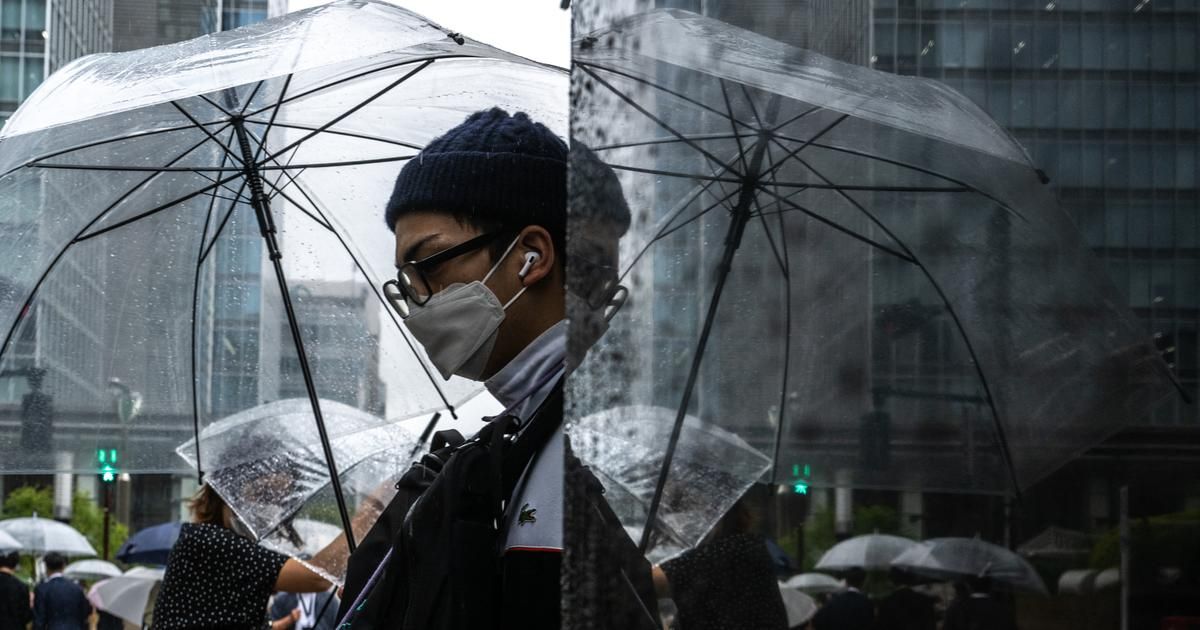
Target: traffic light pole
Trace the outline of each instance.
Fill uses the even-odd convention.
[[[101,483],[104,489],[103,524],[102,558],[106,561],[110,559],[109,555],[110,525],[112,505],[112,483]]]

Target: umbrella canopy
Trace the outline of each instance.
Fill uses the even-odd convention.
[[[1030,558],[1075,559],[1079,559],[1085,557],[1091,553],[1093,542],[1092,537],[1085,532],[1050,526],[1030,539],[1018,546],[1017,550],[1020,554]]]
[[[63,572],[66,577],[80,580],[93,581],[122,575],[120,568],[110,562],[97,559],[89,559],[73,562],[66,566]]]
[[[905,551],[919,544],[915,541],[902,537],[875,533],[850,538],[836,544],[826,551],[816,563],[815,568],[828,571],[839,571],[854,568],[877,571],[889,569],[893,560]]]
[[[673,465],[679,482],[667,484],[667,498],[659,512],[655,535],[656,549],[649,552],[653,561],[660,561],[679,551],[697,545],[746,490],[770,469],[770,458],[752,447],[736,435],[691,416],[685,420],[680,446],[675,452]],[[607,499],[624,526],[642,531],[673,426],[674,410],[661,407],[631,406],[605,410],[580,419],[569,426],[574,454],[603,482]]]
[[[1169,370],[1021,147],[968,98],[935,81],[894,75],[836,61],[699,15],[657,9],[577,39],[574,53],[573,134],[616,171],[633,215],[614,276],[629,288],[628,304],[574,376],[578,414],[625,403],[670,406],[677,414],[667,453],[677,450],[686,414],[719,424],[774,458],[771,480],[805,489],[809,484],[1013,494],[1146,411],[1171,390]],[[584,204],[572,206],[572,234],[584,233],[599,211]],[[659,479],[659,502],[672,475],[668,456]],[[587,202],[585,181],[576,189]]]
[[[0,131],[0,259],[13,262],[0,273],[0,368],[8,377],[26,379],[31,402],[18,430],[0,434],[0,472],[57,470],[56,453],[71,452],[77,472],[93,472],[100,464],[125,472],[186,473],[174,447],[221,419],[269,401],[299,397],[310,402],[308,422],[319,435],[319,461],[328,471],[331,502],[347,532],[352,514],[330,439],[345,432],[324,419],[322,400],[335,400],[382,418],[410,418],[450,410],[480,390],[479,383],[436,377],[377,287],[394,272],[392,237],[380,220],[398,168],[429,141],[479,109],[495,106],[521,111],[566,135],[565,71],[543,66],[459,36],[390,3],[346,0],[170,46],[79,59],[46,80]],[[199,440],[194,467],[208,474],[204,442]]]
[[[809,572],[793,576],[783,583],[786,587],[812,594],[817,594],[839,592],[845,589],[845,584],[836,578],[827,574]]]
[[[799,627],[806,623],[816,612],[818,607],[815,600],[810,596],[800,591],[780,583],[779,586],[781,595],[787,614],[787,622],[789,628]]]
[[[160,524],[140,530],[128,538],[117,551],[115,559],[127,564],[143,564],[166,565],[170,552],[179,536],[181,524],[176,522]]]
[[[23,546],[20,542],[11,535],[4,531],[0,531],[0,552],[8,552],[21,550]]]
[[[88,599],[97,609],[102,610],[136,626],[141,627],[151,593],[161,581],[165,572],[161,569],[151,569],[139,567],[127,572],[123,575],[103,580],[93,585],[88,594]]]
[[[0,532],[7,534],[18,542],[23,553],[40,556],[50,552],[56,552],[69,556],[97,556],[96,552],[84,536],[71,526],[52,520],[35,516],[0,520]]]
[[[201,451],[208,453],[206,482],[216,490],[256,538],[264,538],[298,513],[332,482],[324,460],[320,433],[311,421],[311,406],[308,400],[296,398],[272,402],[245,410],[204,427],[199,436]],[[370,487],[360,488],[365,492],[386,481],[388,475],[402,473],[420,443],[422,422],[389,422],[349,405],[323,398],[320,402],[326,422],[337,430],[329,434],[330,446],[344,484],[366,472]],[[177,447],[177,453],[192,466],[197,462],[195,438]]]
[[[917,574],[940,579],[987,578],[1010,587],[1044,594],[1048,592],[1044,582],[1033,567],[1020,555],[1003,547],[975,538],[964,538],[948,537],[927,540],[903,553],[894,559],[891,566]]]

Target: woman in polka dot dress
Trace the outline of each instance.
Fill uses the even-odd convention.
[[[152,630],[214,629],[233,630],[283,630],[294,623],[294,615],[272,623],[267,618],[268,601],[273,592],[321,592],[330,588],[328,582],[296,560],[261,546],[234,531],[235,519],[231,510],[214,490],[205,484],[190,503],[194,522],[182,525],[179,537],[169,557],[162,587],[153,611]],[[315,557],[338,548],[345,545],[344,537],[340,537]]]

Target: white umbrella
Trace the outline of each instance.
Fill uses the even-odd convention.
[[[97,608],[140,627],[142,623],[151,592],[161,580],[164,573],[163,569],[154,569],[139,567],[131,570],[122,575],[103,580],[92,586],[88,593],[88,599]]]
[[[835,571],[857,568],[868,570],[886,570],[890,568],[892,560],[909,549],[919,544],[915,541],[901,537],[875,533],[855,537],[839,542],[824,553],[814,568]]]
[[[793,628],[806,623],[817,612],[817,604],[812,597],[780,582],[779,587],[781,595],[787,614],[788,627]]]
[[[98,556],[95,550],[81,533],[68,525],[53,520],[40,518],[36,516],[8,519],[0,522],[0,531],[8,534],[18,542],[24,552],[39,555],[43,555],[50,552],[56,552],[69,556]]]
[[[1043,594],[1048,592],[1044,583],[1033,567],[1021,556],[1003,547],[974,538],[947,537],[927,540],[903,553],[892,562],[892,566],[918,574],[940,579],[985,578],[1014,587]]]
[[[110,562],[97,559],[87,559],[71,563],[64,569],[64,576],[69,578],[83,580],[99,580],[122,575],[120,568]]]
[[[845,589],[845,585],[837,579],[831,576],[820,573],[804,573],[793,576],[784,582],[784,586],[811,594],[839,592]]]
[[[5,553],[16,550],[22,550],[23,548],[22,544],[12,536],[6,532],[0,531],[0,551]]]

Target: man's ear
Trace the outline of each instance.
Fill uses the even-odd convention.
[[[518,269],[525,271],[520,279],[522,286],[528,287],[535,284],[551,274],[557,259],[553,241],[548,231],[541,226],[531,225],[523,229],[519,236],[514,258]],[[537,256],[529,256],[535,252]]]

